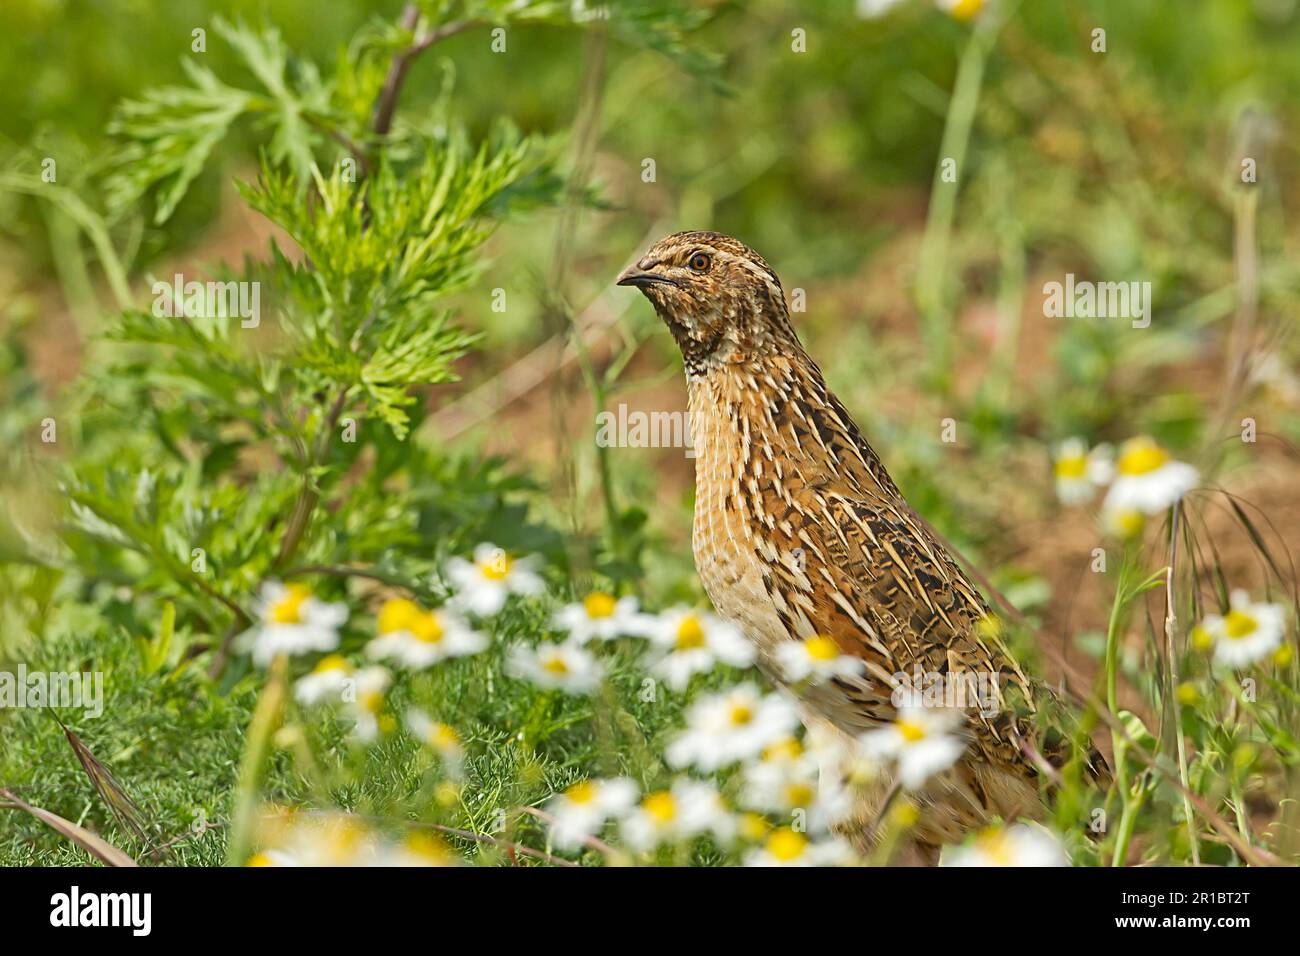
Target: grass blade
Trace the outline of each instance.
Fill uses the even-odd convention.
[[[42,822],[108,866],[115,867],[138,867],[138,863],[127,854],[92,832],[50,811],[28,804],[8,790],[0,789],[0,798],[6,801],[0,807],[20,809]]]

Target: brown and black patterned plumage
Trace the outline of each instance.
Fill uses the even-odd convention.
[[[778,276],[759,254],[735,239],[713,232],[681,232],[661,240],[617,281],[641,289],[671,331],[684,357],[697,466],[693,550],[703,585],[720,614],[740,626],[756,646],[763,671],[780,681],[775,652],[782,643],[823,634],[867,665],[863,677],[834,680],[802,695],[809,725],[853,736],[893,719],[897,673],[992,673],[1032,709],[1033,688],[987,627],[990,609],[952,557],[916,517],[876,455],[797,338]],[[1031,732],[1029,720],[1002,705],[990,717],[972,709],[963,715],[968,757],[917,795],[923,810],[917,836],[930,843],[949,840],[995,816],[1007,818],[1035,813],[1039,805],[1035,769],[1021,745]]]

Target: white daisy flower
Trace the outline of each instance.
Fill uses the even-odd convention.
[[[373,658],[395,660],[408,668],[424,669],[448,658],[478,653],[487,647],[488,640],[486,636],[472,629],[452,611],[445,609],[423,610],[413,602],[403,599],[385,601],[378,618],[378,636],[367,644],[366,653]]]
[[[1198,471],[1191,465],[1173,460],[1169,453],[1150,438],[1143,436],[1130,439],[1121,447],[1116,466],[1116,476],[1104,500],[1103,509],[1108,513],[1140,512],[1149,515],[1157,514],[1168,508],[1197,486],[1199,479]]]
[[[436,752],[447,767],[452,776],[459,776],[463,761],[464,751],[460,738],[454,729],[447,724],[435,721],[425,712],[416,708],[410,708],[405,715],[405,722],[412,735]]]
[[[835,866],[853,862],[854,856],[849,844],[837,837],[826,837],[816,841],[810,840],[806,834],[784,826],[772,832],[767,838],[763,846],[746,854],[744,861],[746,866],[763,867],[808,866]]]
[[[264,584],[255,608],[259,623],[239,637],[239,649],[251,652],[253,660],[259,666],[267,666],[279,654],[297,655],[305,653],[333,651],[338,645],[338,631],[348,617],[346,605],[326,603],[314,598],[309,589],[299,584],[284,585],[274,580]]]
[[[936,0],[937,6],[956,20],[967,21],[974,19],[984,7],[986,0]]]
[[[807,680],[811,684],[820,684],[835,678],[847,678],[862,674],[865,670],[865,661],[843,653],[832,639],[823,635],[817,635],[807,639],[786,642],[777,649],[775,657],[787,680],[793,684]]]
[[[558,689],[571,694],[582,694],[590,692],[598,686],[603,675],[603,669],[593,655],[580,646],[571,642],[557,643],[544,642],[532,648],[518,644],[513,648],[507,661],[507,671],[513,676],[525,679],[545,689]]]
[[[728,844],[736,837],[736,819],[724,803],[716,785],[680,777],[669,789],[648,794],[622,821],[620,831],[626,843],[635,850],[648,851],[662,844],[682,843],[709,832],[720,844]]]
[[[856,11],[858,17],[865,19],[874,19],[884,16],[905,0],[857,0]]]
[[[295,682],[295,697],[302,705],[309,706],[325,701],[340,700],[354,672],[352,667],[345,658],[337,654],[331,654],[321,659],[312,671]]]
[[[906,788],[915,789],[923,785],[928,778],[954,764],[966,748],[965,742],[955,734],[959,721],[959,714],[949,709],[907,706],[900,709],[894,722],[883,728],[867,732],[860,737],[861,743],[869,755],[893,761],[896,765],[898,778]]]
[[[384,693],[391,681],[391,676],[385,668],[376,666],[359,669],[351,678],[352,684],[344,689],[344,700],[354,721],[353,738],[363,742],[370,742],[379,735],[379,718],[384,702]]]
[[[292,812],[262,820],[263,848],[245,863],[252,867],[349,867],[372,865],[379,849],[378,839],[368,826],[348,813],[301,814]]]
[[[762,695],[753,684],[745,683],[722,693],[705,696],[693,703],[687,712],[687,728],[670,743],[666,751],[667,761],[674,767],[692,765],[704,772],[711,772],[736,762],[754,758],[767,746],[789,736],[798,724],[798,713],[789,701],[777,695]]]
[[[1104,532],[1108,535],[1123,539],[1132,539],[1141,534],[1146,524],[1146,516],[1142,511],[1131,509],[1108,509],[1102,512],[1102,524]]]
[[[435,835],[417,831],[398,844],[390,844],[383,846],[378,853],[374,865],[385,867],[444,867],[457,865],[460,861],[453,849]]]
[[[820,767],[816,757],[804,750],[800,742],[795,737],[788,737],[766,747],[758,760],[746,765],[743,770],[741,800],[744,805],[772,813],[787,814],[797,809],[809,809],[816,798]]]
[[[472,562],[456,556],[448,561],[447,575],[458,590],[453,603],[467,612],[482,616],[493,616],[500,611],[511,594],[529,596],[541,593],[545,585],[535,570],[540,560],[535,556],[517,559],[489,542],[476,546]]]
[[[1069,865],[1069,860],[1059,840],[1043,827],[1016,824],[1009,827],[988,830],[978,835],[966,846],[946,848],[939,865],[955,867],[1057,867]]]
[[[719,661],[734,667],[747,667],[754,661],[754,649],[738,628],[708,613],[675,607],[660,614],[646,631],[646,635],[664,654],[651,668],[651,672],[665,681],[671,688],[680,691],[685,689],[693,675],[711,670]]]
[[[1213,645],[1215,662],[1224,666],[1234,668],[1246,667],[1271,654],[1282,645],[1286,630],[1286,610],[1281,604],[1253,602],[1246,591],[1234,590],[1230,596],[1230,609],[1226,615],[1208,615],[1193,634],[1193,640],[1199,644]]]
[[[562,849],[575,848],[598,833],[608,819],[621,817],[637,802],[638,788],[631,780],[620,778],[600,780],[587,780],[574,784],[547,803],[547,811],[553,818],[550,831],[552,845]]]
[[[1082,439],[1072,436],[1057,447],[1054,460],[1055,487],[1059,500],[1066,505],[1084,504],[1092,500],[1098,487],[1107,484],[1113,477],[1114,469],[1111,446],[1101,445],[1090,451]]]
[[[571,640],[583,644],[593,640],[610,640],[622,636],[643,636],[653,619],[639,612],[637,598],[629,596],[617,599],[608,593],[597,591],[589,594],[580,602],[569,604],[556,613],[553,624],[555,628],[567,632]]]

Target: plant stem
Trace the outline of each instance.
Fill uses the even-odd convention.
[[[952,335],[952,317],[947,299],[948,277],[948,252],[961,178],[981,89],[985,64],[1001,23],[995,16],[982,17],[968,39],[960,60],[940,145],[939,159],[933,177],[930,203],[921,245],[915,291],[932,377],[946,389],[949,352]],[[955,181],[945,181],[946,160],[954,161],[956,172]]]
[[[236,794],[236,805],[230,841],[227,850],[227,865],[242,866],[250,854],[257,826],[261,799],[260,786],[270,754],[271,739],[281,722],[286,688],[287,658],[282,654],[273,659],[267,681],[261,691],[248,731],[247,740],[239,770]]]
[[[1125,586],[1130,570],[1130,555],[1127,550],[1118,577],[1107,629],[1105,661],[1107,708],[1113,717],[1118,718],[1119,709],[1118,696],[1118,673],[1119,641],[1125,603]],[[1127,738],[1116,727],[1112,726],[1112,742],[1115,778],[1122,804],[1121,822],[1112,858],[1112,866],[1121,866],[1124,860],[1128,843],[1125,824],[1129,822],[1131,797],[1126,760]]]
[[[1186,820],[1191,857],[1194,865],[1200,865],[1199,843],[1190,799],[1187,794],[1190,789],[1186,747],[1181,724],[1181,705],[1178,698],[1179,670],[1177,638],[1178,630],[1175,584],[1178,534],[1180,528],[1181,502],[1175,502],[1170,511],[1170,532],[1166,578],[1166,607],[1165,628],[1168,682],[1167,694],[1171,705],[1171,714],[1180,782],[1183,788],[1182,798]]]

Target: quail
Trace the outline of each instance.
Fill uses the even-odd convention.
[[[1035,690],[991,630],[989,606],[945,547],[918,517],[796,336],[780,279],[763,257],[738,240],[718,233],[690,231],[664,237],[616,281],[640,289],[670,330],[684,359],[696,472],[693,536],[694,558],[704,589],[720,614],[741,628],[755,646],[760,668],[780,685],[779,649],[787,642],[829,637],[841,651],[863,661],[861,677],[838,677],[799,695],[809,729],[854,737],[897,718],[899,674],[993,674],[1002,706],[961,711],[962,731],[968,745],[961,760],[911,796],[921,812],[913,835],[921,845],[937,846],[999,817],[1034,816],[1041,807],[1035,762],[1027,754]],[[887,778],[877,785],[877,803],[891,785]],[[1006,702],[1014,697],[1023,701],[1018,713]]]

